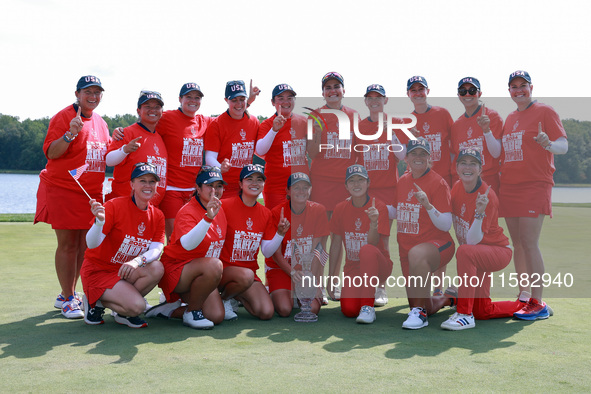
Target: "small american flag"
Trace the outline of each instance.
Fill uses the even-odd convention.
[[[72,177],[76,180],[78,180],[85,171],[88,166],[88,165],[86,162],[85,164],[73,170],[70,170],[69,172]]]

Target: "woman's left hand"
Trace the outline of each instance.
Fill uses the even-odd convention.
[[[250,89],[249,96],[247,102],[248,105],[250,105],[255,101],[257,96],[261,93],[261,90],[256,86],[253,87],[252,83],[252,79],[250,79]]]
[[[534,139],[537,143],[545,149],[550,143],[549,137],[548,136],[542,129],[542,123],[540,122],[539,121],[538,134]]]
[[[281,209],[280,218],[278,224],[277,233],[281,236],[285,236],[285,235],[290,227],[290,222],[284,216],[284,208]]]
[[[481,195],[478,192],[475,204],[476,208],[476,213],[480,214],[485,212],[487,206],[489,201],[488,196],[491,187],[489,184],[489,186],[485,193]]]
[[[128,279],[139,266],[138,260],[134,259],[130,261],[123,264],[122,265],[118,273],[118,275],[122,280]]]
[[[375,198],[373,198],[371,207],[368,208],[365,212],[372,223],[377,223],[379,218],[379,212],[375,206]]]

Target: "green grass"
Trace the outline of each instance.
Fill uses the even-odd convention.
[[[407,300],[389,288],[390,303],[377,311],[377,321],[372,325],[360,325],[342,316],[336,302],[322,309],[318,323],[309,324],[295,323],[292,318],[277,318],[264,322],[251,318],[241,307],[237,322],[226,322],[210,331],[198,331],[183,327],[180,321],[150,320],[148,329],[135,330],[118,325],[107,315],[103,326],[87,326],[81,321],[64,320],[52,304],[59,290],[54,270],[55,235],[47,224],[0,223],[0,275],[4,280],[0,292],[0,376],[3,392],[139,392],[196,392],[209,391],[234,392],[457,391],[458,387],[482,391],[587,391],[591,387],[589,329],[591,318],[587,312],[590,299],[591,269],[588,263],[591,213],[589,209],[555,207],[553,219],[545,221],[540,244],[549,272],[574,272],[578,292],[546,292],[556,315],[545,321],[527,322],[504,319],[478,321],[475,329],[462,332],[445,332],[438,327],[453,311],[447,309],[431,317],[429,327],[416,331],[404,331],[400,327],[407,314]],[[157,302],[158,294],[156,289],[147,298],[152,304]],[[394,258],[394,275],[400,275],[399,261]],[[503,296],[501,289],[493,289],[493,296]],[[392,240],[392,255],[396,256],[397,250]],[[453,274],[453,260],[447,273]]]

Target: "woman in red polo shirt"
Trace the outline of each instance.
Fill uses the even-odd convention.
[[[226,236],[227,221],[219,199],[223,193],[224,180],[218,167],[203,166],[196,180],[196,186],[193,198],[179,210],[170,242],[165,248],[162,257],[165,273],[159,284],[167,301],[146,311],[146,317],[182,318],[185,325],[198,329],[209,329],[224,320],[224,308],[217,288],[222,274],[222,263],[219,258]],[[182,305],[183,300],[187,305]]]
[[[44,152],[48,160],[46,167],[40,174],[40,182],[37,194],[37,204],[35,222],[44,222],[50,224],[56,233],[57,241],[57,248],[55,256],[55,267],[61,291],[54,303],[55,308],[61,309],[62,315],[67,318],[82,318],[84,315],[80,308],[82,299],[75,291],[86,249],[85,237],[90,225],[92,214],[87,208],[89,198],[73,178],[73,175],[93,199],[102,202],[102,187],[105,176],[105,156],[111,140],[107,124],[95,111],[101,101],[104,89],[99,78],[90,75],[79,78],[76,89],[76,103],[68,106],[51,119],[43,147]]]
[[[256,201],[263,189],[265,181],[264,168],[259,165],[249,164],[242,169],[239,176],[240,195],[222,201],[222,207],[227,218],[227,228],[226,239],[220,257],[224,266],[222,278],[218,287],[224,300],[225,314],[225,320],[233,320],[238,317],[233,311],[229,299],[234,298],[241,302],[249,313],[263,320],[268,320],[273,316],[274,310],[272,301],[267,290],[256,273],[258,266],[257,258],[259,247],[266,258],[272,256],[279,247],[290,225],[288,220],[282,214],[277,225],[273,222],[271,211]]]
[[[453,221],[457,239],[460,245],[456,252],[457,274],[463,281],[458,290],[457,311],[447,320],[441,324],[442,328],[449,330],[462,330],[476,327],[474,319],[483,320],[494,318],[510,317],[524,305],[519,301],[502,301],[492,302],[490,298],[490,273],[504,269],[511,261],[512,251],[507,237],[503,234],[503,230],[498,224],[498,200],[493,188],[480,178],[483,170],[482,156],[479,150],[469,148],[458,151],[456,171],[461,182],[456,183],[451,191]]]
[[[417,283],[407,283],[407,294],[411,311],[402,326],[406,329],[419,329],[428,325],[427,316],[435,313],[445,305],[449,305],[450,301],[446,296],[430,297],[428,283],[433,273],[448,264],[454,254],[455,246],[449,231],[452,223],[450,191],[446,181],[430,167],[430,144],[423,136],[415,140],[410,140],[407,145],[406,161],[409,171],[399,179],[397,190],[397,238],[403,275],[407,278],[411,277],[420,277],[421,281]]]
[[[539,246],[539,240],[544,218],[552,214],[551,203],[551,192],[553,184],[554,154],[564,154],[569,150],[566,135],[559,116],[551,107],[532,99],[533,86],[528,72],[519,70],[509,76],[509,92],[513,100],[517,105],[517,110],[508,115],[503,128],[503,147],[500,183],[500,197],[499,216],[504,217],[515,249],[514,258],[515,268],[520,277],[526,276],[533,280],[541,278],[545,271],[543,259]],[[551,312],[542,299],[543,286],[531,287],[531,298],[525,307],[513,315],[517,318],[527,320],[547,319]],[[520,280],[520,291],[530,291],[530,286],[523,286],[524,281]]]
[[[160,210],[151,205],[150,201],[155,196],[157,184],[159,180],[156,167],[148,163],[137,163],[130,177],[131,196],[122,197],[110,200],[103,206],[95,200],[91,200],[91,210],[96,219],[86,236],[88,247],[81,273],[84,289],[85,323],[93,325],[102,324],[105,306],[113,310],[115,322],[134,328],[146,327],[147,323],[139,317],[146,307],[145,296],[154,288],[164,273],[164,268],[158,259],[164,246],[164,216]]]

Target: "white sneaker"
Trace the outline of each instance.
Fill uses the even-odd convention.
[[[327,291],[323,286],[321,289],[322,296],[321,305],[324,306],[328,305],[329,302],[328,297]]]
[[[67,301],[64,296],[60,293],[57,297],[55,302],[54,303],[54,307],[57,309],[61,309],[63,305],[64,302]],[[74,294],[74,298],[78,301],[81,310],[84,310],[83,298],[83,294],[75,292]]]
[[[67,300],[63,302],[61,309],[61,314],[65,317],[69,319],[76,319],[83,318],[84,314],[80,307],[78,300],[74,296],[70,296]]]
[[[376,316],[374,307],[373,307],[365,305],[361,307],[361,309],[359,315],[356,320],[357,323],[369,324],[373,323],[376,319]]]
[[[457,330],[463,330],[475,327],[475,320],[472,314],[469,315],[456,312],[447,320],[441,324],[441,328],[443,329],[456,331]]]
[[[339,287],[335,287],[334,290],[334,300],[332,301],[340,301],[341,295],[341,288]]]
[[[159,292],[159,302],[160,304],[165,303],[166,303],[166,296],[161,292]]]
[[[376,288],[374,304],[375,307],[380,307],[385,306],[388,302],[388,297],[385,288],[379,287],[377,288]]]
[[[239,303],[236,299],[233,298],[229,299],[229,300],[232,307],[233,312],[237,312],[239,309]]]
[[[152,307],[149,303],[147,299],[144,296],[145,306],[144,313],[148,311],[148,310],[152,308]]]
[[[204,317],[202,311],[198,310],[199,311],[186,311],[183,315],[183,324],[192,328],[199,329],[210,329],[214,327],[214,323]]]
[[[233,310],[231,300],[223,300],[223,302],[225,313],[224,320],[231,321],[235,320],[239,317],[238,316]]]
[[[144,313],[144,316],[148,318],[157,317],[169,319],[173,311],[180,307],[181,307],[181,301],[180,299],[172,303],[168,303],[164,302],[151,308]]]
[[[428,326],[428,321],[426,312],[423,308],[415,307],[409,312],[408,317],[404,323],[402,324],[402,328],[409,329],[419,329]]]

